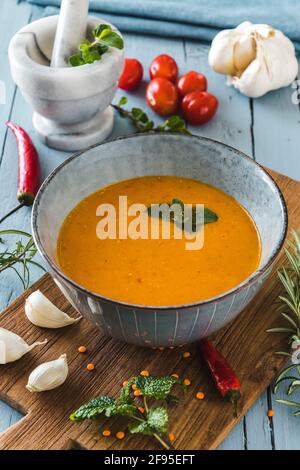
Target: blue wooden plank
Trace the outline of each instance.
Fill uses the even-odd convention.
[[[216,95],[219,101],[219,108],[217,114],[211,121],[204,125],[199,127],[191,127],[192,132],[198,135],[207,136],[238,148],[252,157],[251,122],[251,117],[249,100],[240,94],[236,94],[233,90],[225,85],[225,77],[215,73],[210,68],[208,64],[208,53],[209,47],[188,40],[185,44],[186,70],[196,70],[206,74],[208,81],[208,91]]]
[[[253,113],[254,129],[255,151],[257,161],[275,170],[300,181],[299,145],[300,143],[300,110],[299,105],[293,103],[292,99],[295,89],[291,87],[287,87],[276,91],[272,92],[259,99],[253,101]]]
[[[31,8],[29,4],[24,4],[17,6],[17,0],[1,0],[0,5],[0,22],[1,26],[0,31],[0,58],[1,62],[0,75],[0,165],[3,152],[3,146],[6,136],[6,130],[4,124],[9,117],[15,94],[16,87],[11,79],[7,52],[9,43],[12,36],[17,31],[23,26],[27,24],[30,18]]]
[[[16,422],[20,420],[23,416],[20,412],[12,408],[4,402],[0,400],[0,432],[1,432],[13,425]]]
[[[268,405],[267,396],[267,392],[259,398],[247,414],[246,419],[245,417],[246,425],[245,448],[248,450],[272,450],[272,426],[271,422],[267,416]]]
[[[272,407],[275,413],[272,419],[274,424],[274,438],[276,449],[281,450],[300,449],[300,419],[292,414],[297,408],[279,404],[275,400],[274,395],[272,398]],[[286,392],[286,388],[283,386],[275,398],[282,398],[294,401],[300,402],[300,393],[296,393],[292,396],[287,397]]]
[[[224,451],[233,450],[244,450],[245,448],[245,440],[244,423],[244,419],[242,419],[233,429],[228,436],[218,448],[218,450],[226,450]]]

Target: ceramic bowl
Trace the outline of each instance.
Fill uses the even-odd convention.
[[[38,249],[48,266],[49,270],[57,284],[74,307],[101,330],[114,338],[138,345],[152,347],[163,347],[180,345],[193,342],[214,333],[236,317],[248,304],[260,289],[271,270],[274,261],[284,242],[287,228],[287,210],[282,194],[274,181],[263,168],[238,150],[207,138],[172,134],[139,134],[132,136],[118,139],[95,146],[70,158],[52,172],[43,184],[35,200],[32,216],[32,226],[34,238]],[[61,271],[56,259],[56,247],[59,230],[66,216],[82,199],[102,186],[122,180],[142,175],[173,175],[191,178],[216,186],[235,198],[248,210],[257,225],[262,241],[262,256],[259,268],[248,278],[233,289],[209,300],[183,305],[170,305],[162,307],[141,306],[116,301],[89,291],[72,280]]]

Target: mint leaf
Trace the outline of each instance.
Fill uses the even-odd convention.
[[[162,436],[167,434],[168,424],[168,413],[166,408],[162,407],[158,407],[154,408],[150,408],[148,413],[147,420],[142,422],[134,423],[129,424],[128,428],[130,432],[134,434],[139,433],[146,435],[150,435],[157,434]]]
[[[87,403],[83,405],[70,415],[70,420],[75,421],[81,421],[87,419],[93,419],[104,412],[108,409],[110,409],[115,405],[116,401],[113,397],[107,396],[101,396],[91,400]]]
[[[122,96],[119,101],[118,106],[121,107],[127,104],[128,101],[127,98],[128,97]]]
[[[69,57],[69,64],[74,67],[84,65],[85,63],[85,62],[82,58],[80,54],[76,54]]]
[[[86,44],[82,44],[80,47],[81,55],[83,61],[87,64],[92,64],[92,63],[101,59],[101,55],[98,50],[97,48],[92,48],[90,45]]]
[[[181,384],[181,381],[171,376],[162,377],[158,376],[150,376],[146,377],[142,376],[137,376],[130,379],[127,385],[122,388],[120,394],[118,401],[119,404],[131,404],[135,402],[132,396],[132,385],[136,385],[137,388],[141,391],[143,396],[147,398],[151,398],[159,400],[161,399],[165,400],[170,398],[172,396],[171,393],[172,387],[177,384]]]
[[[165,399],[169,396],[174,385],[180,383],[180,381],[174,377],[168,376],[165,377],[153,376],[146,377],[142,376],[138,376],[134,382],[138,389],[141,390],[143,396],[147,398],[151,398],[159,400],[161,399]]]
[[[94,37],[99,38],[104,30],[112,30],[111,26],[107,24],[101,24],[97,26],[93,32]]]
[[[98,43],[94,46],[97,51],[101,56],[108,51],[108,46],[103,44]]]
[[[100,34],[97,38],[100,42],[100,43],[104,43],[104,44],[118,49],[122,49],[124,48],[124,44],[123,40],[119,34],[111,30],[106,28]]]
[[[127,385],[123,386],[120,393],[118,401],[118,403],[123,404],[130,404],[134,403],[134,400],[131,395],[132,390],[132,386],[137,378],[138,377],[134,377],[129,380]]]
[[[194,206],[192,210],[185,213],[184,208],[184,203],[179,199],[175,198],[169,203],[163,203],[168,205],[169,207],[178,205],[180,210],[170,212],[170,220],[183,230],[187,227],[191,221],[191,226],[192,232],[196,232],[200,227],[202,223],[202,214],[199,215]],[[203,221],[204,225],[218,221],[218,215],[213,211],[206,207],[204,208]],[[157,211],[153,211],[152,205],[147,208],[148,215],[152,217],[156,216]],[[158,212],[159,218],[163,218],[163,214],[161,211]]]
[[[138,433],[146,435],[153,435],[153,431],[150,428],[146,420],[141,422],[134,422],[129,424],[128,427],[130,433],[134,434],[138,434]]]
[[[134,118],[135,119],[141,121],[142,123],[146,123],[150,120],[149,119],[147,115],[142,109],[138,108],[132,108],[132,111],[131,111]]]
[[[111,406],[110,406],[106,409],[105,414],[108,417],[117,415],[122,416],[131,415],[135,413],[136,411],[136,406],[129,404],[115,404]]]
[[[185,121],[179,116],[178,115],[174,115],[167,119],[163,124],[159,125],[157,129],[160,131],[171,132],[175,132],[179,133],[190,134],[186,127]]]
[[[168,421],[168,413],[166,408],[162,407],[159,407],[155,408],[151,408],[149,411],[148,415],[147,420],[149,427],[159,434],[160,435],[164,435],[167,433]]]
[[[204,223],[206,224],[216,222],[218,219],[218,215],[216,213],[209,209],[205,207],[204,210]]]

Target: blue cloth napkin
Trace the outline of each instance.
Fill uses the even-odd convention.
[[[266,23],[283,31],[294,43],[296,48],[300,50],[300,6],[296,0],[240,0],[90,0],[90,10],[117,26],[121,31],[162,36],[211,41],[215,34],[222,29],[235,27],[243,21],[248,20],[254,23]],[[46,9],[45,14],[48,15],[57,13],[57,9],[60,5],[61,0],[25,0],[30,3],[53,7]]]

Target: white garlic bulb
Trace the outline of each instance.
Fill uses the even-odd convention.
[[[68,366],[67,361],[66,354],[62,354],[57,360],[55,360],[41,364],[30,373],[26,387],[30,392],[40,392],[54,389],[58,387],[64,383],[68,375]]]
[[[42,345],[46,344],[47,340],[40,342],[36,342],[29,346],[21,337],[14,333],[4,328],[0,328],[0,364],[6,364],[15,361],[19,359],[25,354],[32,350],[32,349],[38,345]]]
[[[295,55],[295,50],[292,43],[281,31],[264,24],[253,24],[247,21],[241,24],[236,28],[231,30],[224,30],[217,34],[213,40],[211,46],[209,53],[209,65],[217,72],[228,76],[227,84],[232,85],[242,93],[249,97],[255,98],[262,96],[268,92],[291,84],[296,77],[298,72],[298,62]]]
[[[28,319],[35,325],[40,327],[51,328],[60,328],[72,324],[76,323],[83,318],[81,316],[75,319],[71,317],[56,307],[41,291],[37,290],[28,297],[25,302],[25,313]]]

